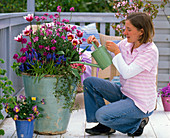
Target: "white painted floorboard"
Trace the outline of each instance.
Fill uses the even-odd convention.
[[[123,134],[117,131],[116,133],[108,136],[101,135],[99,136],[93,136],[89,135],[86,133],[84,131],[85,128],[90,128],[96,125],[96,123],[88,123],[86,122],[85,111],[84,109],[80,109],[75,111],[71,114],[71,116],[66,133],[61,135],[52,135],[54,136],[40,135],[34,134],[33,138],[130,138],[125,134]],[[145,127],[143,135],[137,138],[170,138],[170,112],[164,112],[162,104],[160,100],[161,99],[158,99],[158,103],[157,110],[151,115],[150,119],[149,124]],[[17,137],[16,134],[14,121],[10,118],[6,118],[4,122],[1,124],[0,128],[2,128],[4,129],[6,133],[4,136],[0,136],[0,138],[12,138]]]

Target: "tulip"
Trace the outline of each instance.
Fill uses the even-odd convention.
[[[24,16],[24,20],[25,19],[29,22],[31,22],[32,21],[34,17],[33,18],[33,14],[29,14],[26,16]]]
[[[22,42],[22,38],[23,40],[22,34],[21,34],[16,37],[14,37],[14,41],[15,40],[18,42]]]
[[[70,33],[69,33],[67,35],[68,40],[71,41],[76,37],[72,34]]]
[[[80,43],[79,42],[78,39],[73,39],[72,42],[73,45],[76,46]]]

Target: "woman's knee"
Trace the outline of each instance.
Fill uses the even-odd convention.
[[[93,82],[94,82],[94,81],[96,77],[87,77],[83,82],[84,87],[85,86]]]
[[[101,123],[104,123],[107,119],[106,120],[106,115],[104,111],[103,112],[102,108],[99,108],[96,112],[95,117],[96,115],[96,120]]]

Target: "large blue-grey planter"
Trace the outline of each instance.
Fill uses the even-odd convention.
[[[26,120],[16,120],[15,122],[16,126],[17,136],[19,138],[32,138],[33,137],[34,127],[34,121],[36,120],[33,120],[30,122]]]
[[[46,77],[42,78],[38,83],[38,81],[34,82],[35,77],[30,76],[26,75],[23,75],[23,79],[25,90],[25,94],[26,96],[37,97],[37,100],[45,99],[45,104],[43,105],[38,105],[44,109],[44,111],[42,112],[43,116],[44,117],[37,120],[36,118],[35,123],[34,132],[40,134],[48,135],[48,134],[52,135],[61,134],[65,133],[67,128],[70,117],[70,113],[69,109],[64,109],[63,106],[65,102],[65,101],[64,97],[60,97],[60,99],[59,103],[58,103],[56,98],[53,93],[55,90],[55,84],[57,79],[54,77]],[[72,91],[75,91],[76,87],[76,85],[75,83],[71,85]],[[63,82],[58,81],[58,83],[62,83]],[[56,88],[61,89],[59,84],[59,87]]]

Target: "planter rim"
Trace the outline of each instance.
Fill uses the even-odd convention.
[[[25,119],[19,119],[17,120],[13,120],[16,121],[26,121],[31,122],[36,120],[34,119],[31,121],[29,121]]]
[[[28,73],[21,73],[21,75],[29,76],[36,77],[32,75],[31,75]],[[52,77],[53,78],[57,76],[55,75],[45,75],[42,77]],[[62,76],[61,74],[60,77]]]

